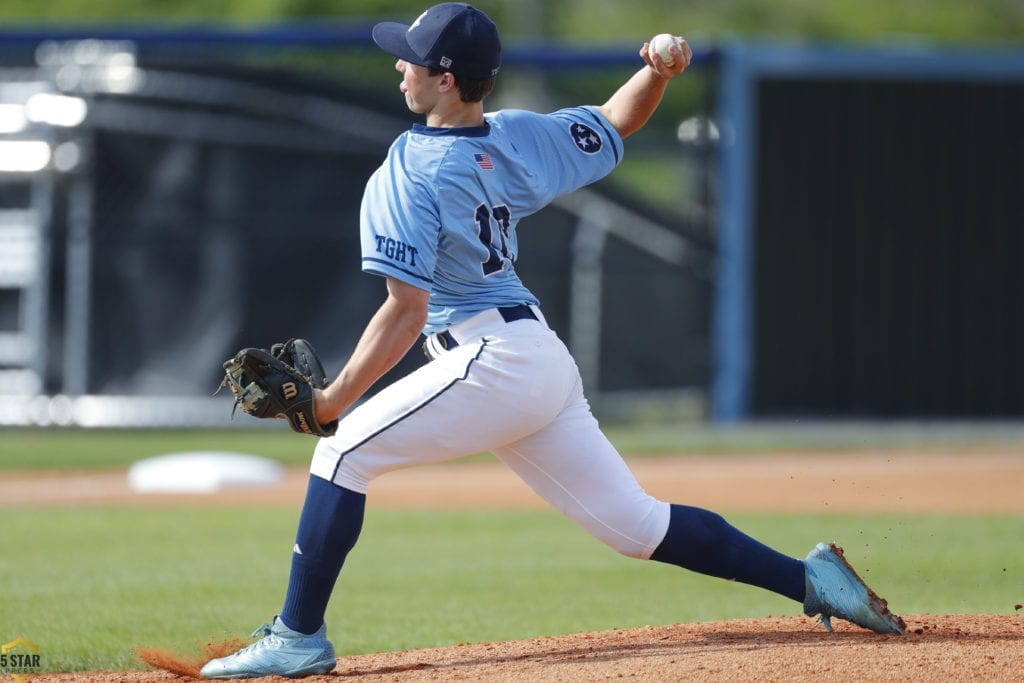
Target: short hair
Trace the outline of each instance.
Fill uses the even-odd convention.
[[[466,102],[475,102],[482,101],[486,96],[490,94],[494,87],[496,79],[495,77],[483,80],[473,80],[461,77],[453,73],[452,74],[455,80],[455,84],[460,94],[461,101]],[[428,67],[428,72],[429,76],[434,77],[444,74],[446,70]]]

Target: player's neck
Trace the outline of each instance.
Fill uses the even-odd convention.
[[[426,125],[431,127],[444,128],[471,127],[484,125],[483,106],[482,102],[465,103],[458,100],[439,101],[438,106],[426,114]]]

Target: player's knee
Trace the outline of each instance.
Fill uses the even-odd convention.
[[[621,555],[634,559],[646,559],[648,553],[646,549],[635,543],[618,543],[616,544],[608,544]]]
[[[588,527],[590,533],[620,554],[635,559],[647,559],[664,536],[669,514],[667,505],[652,498],[643,505],[634,505],[613,518],[592,521],[592,525]]]
[[[648,559],[653,549],[649,542],[643,541],[633,537],[626,537],[619,535],[610,535],[599,539],[618,553],[624,556],[635,559]]]
[[[354,457],[343,457],[335,447],[330,439],[321,439],[315,448],[311,466],[311,473],[324,479],[354,491],[365,494],[369,488],[369,483],[374,477],[353,463]]]

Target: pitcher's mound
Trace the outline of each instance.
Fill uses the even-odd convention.
[[[347,680],[360,682],[479,681],[591,681],[624,678],[646,681],[821,681],[825,679],[876,681],[901,679],[935,683],[953,680],[1020,681],[1024,676],[1024,614],[997,615],[904,615],[908,628],[907,636],[879,636],[836,619],[836,632],[829,634],[807,617],[776,617],[615,630],[503,642],[464,644],[439,648],[340,657],[337,669],[329,676],[310,677],[309,681]],[[32,681],[97,681],[101,683],[184,680],[182,676],[159,670],[36,675]]]

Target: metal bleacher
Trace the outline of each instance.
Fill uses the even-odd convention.
[[[49,126],[33,121],[32,100],[50,90],[48,83],[30,78],[32,71],[9,70],[3,76],[0,88],[0,395],[31,397],[39,393],[44,383],[48,352],[47,314],[49,292],[51,199],[54,181],[51,160]]]

